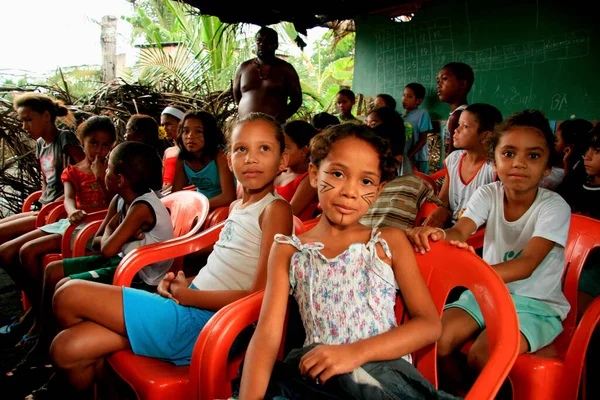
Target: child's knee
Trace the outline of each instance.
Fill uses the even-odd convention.
[[[19,259],[21,260],[21,264],[25,265],[30,263],[36,259],[37,259],[38,255],[36,252],[35,246],[30,242],[26,242],[19,250]]]
[[[19,247],[16,246],[10,241],[1,245],[0,246],[0,264],[6,266],[12,263],[17,255],[19,251]]]
[[[486,364],[489,358],[489,352],[487,340],[481,343],[475,342],[471,347],[467,355],[467,362],[469,367],[477,371],[481,371]]]
[[[52,342],[50,349],[50,356],[55,366],[64,370],[69,370],[76,366],[81,359],[81,354],[78,348],[77,338],[67,329],[59,332]]]
[[[54,294],[52,302],[53,306],[53,312],[57,319],[61,320],[61,316],[66,312],[71,309],[72,306],[77,305],[80,301],[78,294],[81,290],[79,286],[81,282],[77,280],[70,280],[57,289]]]
[[[437,346],[437,352],[439,357],[446,357],[451,355],[454,351],[456,346],[455,346],[453,341],[451,335],[444,334],[442,331],[442,335],[438,341]]]
[[[64,272],[63,265],[62,261],[56,261],[48,264],[44,271],[44,276],[46,284],[54,284],[58,283],[58,281],[64,277]]]

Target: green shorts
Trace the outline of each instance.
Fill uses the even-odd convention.
[[[563,329],[561,320],[558,314],[551,308],[542,302],[534,299],[517,295],[511,294],[517,313],[520,331],[527,340],[529,344],[529,352],[534,352],[543,347],[549,344],[561,333]],[[467,291],[463,292],[458,300],[445,306],[445,309],[450,308],[459,308],[467,312],[478,324],[481,329],[485,329],[485,323],[480,309],[471,291]]]
[[[91,281],[106,284],[112,284],[115,273],[122,259],[120,256],[114,256],[107,258],[102,255],[93,255],[67,259],[63,259],[63,264],[64,274],[72,279],[77,279]],[[157,287],[146,284],[137,275],[132,282],[130,287],[150,291],[155,291]]]

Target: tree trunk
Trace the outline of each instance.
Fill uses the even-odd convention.
[[[102,56],[102,82],[105,83],[114,80],[116,76],[116,45],[117,23],[117,18],[114,16],[103,16],[101,22],[101,34]]]

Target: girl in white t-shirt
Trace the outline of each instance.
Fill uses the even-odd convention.
[[[570,307],[561,290],[561,280],[564,267],[564,247],[567,241],[571,213],[568,205],[557,193],[537,187],[541,179],[550,173],[554,150],[554,137],[547,120],[540,111],[526,110],[511,116],[501,124],[489,138],[489,149],[493,150],[494,168],[501,180],[479,188],[471,198],[463,215],[452,228],[445,230],[429,227],[410,229],[408,235],[416,250],[422,253],[429,250],[428,238],[434,241],[444,239],[461,248],[467,248],[465,241],[472,232],[486,222],[483,252],[483,259],[493,267],[507,285],[516,307],[521,332],[519,353],[532,352],[551,343],[562,330],[561,322],[566,316]],[[468,363],[474,369],[481,370],[488,360],[488,340],[482,315],[471,293],[467,291],[462,294],[459,300],[448,305],[443,315],[443,332],[438,347],[439,356],[445,357],[461,347],[469,338],[478,335],[468,354]]]
[[[229,216],[207,262],[196,277],[186,278],[183,272],[167,274],[157,287],[158,295],[135,289],[73,279],[58,289],[54,297],[54,312],[63,329],[54,339],[51,349],[51,356],[55,366],[65,372],[73,391],[84,392],[93,387],[97,368],[105,356],[120,350],[131,349],[136,354],[160,359],[178,365],[189,364],[196,340],[201,330],[216,311],[230,303],[264,288],[267,276],[267,262],[275,234],[291,235],[293,227],[292,209],[288,202],[274,193],[273,183],[277,174],[287,163],[283,130],[276,120],[266,114],[251,113],[233,128],[229,143],[228,164],[243,187],[243,197],[231,204]],[[56,375],[47,386],[56,398],[64,398],[74,393],[64,393],[65,386],[58,383],[64,375]]]
[[[464,211],[470,198],[477,188],[494,181],[495,173],[485,145],[485,140],[492,132],[495,126],[502,121],[502,114],[496,107],[486,104],[479,103],[470,105],[460,114],[458,125],[453,136],[454,147],[462,150],[456,150],[449,154],[444,161],[446,174],[439,196],[444,205],[436,209],[424,222],[423,226],[442,227],[450,220],[454,225]]]

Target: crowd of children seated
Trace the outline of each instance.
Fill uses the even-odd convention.
[[[479,372],[488,360],[486,325],[473,295],[467,291],[447,306],[440,321],[413,254],[428,252],[431,241],[446,240],[468,252],[467,238],[485,224],[482,256],[506,283],[515,305],[521,330],[519,353],[534,352],[554,341],[570,308],[560,288],[571,212],[600,219],[600,127],[579,118],[562,122],[554,133],[541,110],[525,110],[505,117],[493,104],[466,104],[476,76],[467,64],[452,62],[439,69],[437,90],[439,99],[451,108],[442,132],[440,163],[446,174],[439,190],[421,178],[430,173],[428,135],[433,129],[428,112],[420,107],[427,91],[418,82],[407,83],[402,94],[403,115],[396,110],[397,102],[390,94],[378,93],[364,121],[354,115],[355,94],[344,88],[335,97],[339,117],[321,111],[309,121],[291,120],[283,124],[264,114],[253,113],[231,125],[226,135],[209,112],[167,106],[160,115],[160,126],[152,116],[135,114],[129,119],[122,144],[109,117],[93,115],[78,126],[77,135],[57,128],[56,120],[72,117],[67,107],[45,95],[32,93],[15,98],[14,108],[27,134],[35,140],[42,173],[42,204],[63,200],[67,218],[35,229],[36,212],[23,213],[0,220],[0,264],[27,297],[32,307],[0,328],[0,336],[13,337],[26,352],[5,373],[5,380],[24,383],[35,370],[48,382],[32,394],[32,398],[90,397],[107,355],[124,349],[179,365],[189,364],[196,339],[207,321],[222,307],[266,287],[260,318],[247,352],[235,394],[241,398],[400,398],[405,397],[450,399],[455,368],[452,355],[469,338],[476,338],[467,355],[468,366]],[[170,217],[160,198],[181,190],[196,190],[207,197],[211,210],[228,207],[229,215],[206,263],[195,276],[169,272],[171,260],[146,266],[137,275],[130,289],[111,285],[118,264],[138,246],[172,239],[174,234]],[[43,270],[41,257],[60,251],[63,232],[96,210],[108,210],[91,246],[98,254],[52,262]],[[290,293],[297,302],[306,336],[304,346],[289,353],[283,362],[276,361]],[[443,390],[438,390],[412,367],[410,353],[438,341]],[[600,294],[600,259],[592,253],[580,279],[580,311]],[[394,310],[398,292],[409,310],[410,322],[396,321]],[[313,228],[298,236],[293,233],[293,217],[313,222]],[[369,385],[355,378],[358,370],[368,376]],[[418,218],[426,203],[434,210]]]

